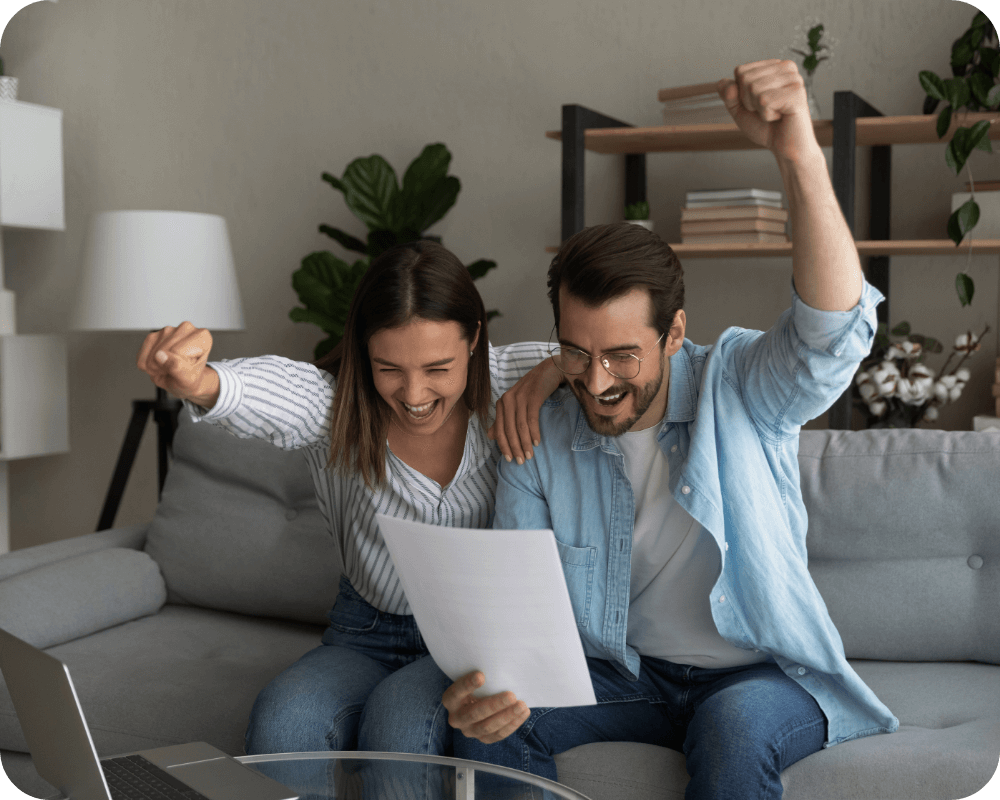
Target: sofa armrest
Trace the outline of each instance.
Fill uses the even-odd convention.
[[[166,601],[166,587],[156,562],[146,553],[129,548],[109,547],[42,565],[0,581],[0,627],[36,647],[43,649],[158,612]]]
[[[144,547],[148,523],[126,527],[115,528],[26,548],[0,555],[0,581],[23,572],[45,565],[93,551],[115,547],[120,547],[140,550]]]

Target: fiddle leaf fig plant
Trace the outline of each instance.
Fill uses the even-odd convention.
[[[458,178],[447,174],[451,156],[444,143],[428,144],[406,170],[401,186],[393,167],[378,154],[350,161],[340,179],[324,171],[321,178],[342,194],[347,207],[368,229],[363,239],[327,224],[320,224],[319,230],[333,239],[346,250],[363,256],[351,264],[326,251],[315,252],[303,259],[299,270],[293,273],[292,283],[304,308],[294,308],[290,313],[291,320],[317,324],[328,336],[315,347],[316,360],[334,348],[343,336],[347,313],[353,294],[372,259],[394,246],[423,239],[440,242],[440,238],[424,232],[445,216],[454,204],[461,188]],[[466,266],[475,281],[497,266],[495,261],[480,259]],[[500,311],[487,311],[488,320],[499,315]]]
[[[938,114],[936,129],[939,140],[946,136],[957,113],[964,109],[975,111],[992,111],[1000,108],[1000,53],[996,29],[985,14],[978,12],[973,18],[970,28],[953,43],[951,57],[952,78],[943,79],[932,71],[924,70],[919,73],[920,84],[926,93],[923,112],[931,115],[941,103],[946,104]],[[980,213],[968,160],[976,149],[992,153],[989,131],[994,120],[981,120],[968,127],[957,127],[946,147],[945,162],[957,177],[965,167],[969,176],[970,198],[948,218],[947,235],[958,246],[978,222]],[[962,307],[970,304],[975,290],[974,281],[964,270],[956,275],[956,290]]]

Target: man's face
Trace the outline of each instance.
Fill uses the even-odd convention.
[[[658,423],[665,414],[669,376],[669,357],[683,344],[684,312],[680,311],[670,332],[657,344],[660,333],[649,324],[652,317],[652,304],[647,290],[639,288],[597,307],[590,307],[561,287],[559,296],[560,310],[559,342],[562,347],[580,350],[592,356],[588,370],[580,375],[567,375],[568,384],[580,403],[589,425],[597,434],[615,437],[632,430],[642,430]],[[611,352],[633,354],[642,359],[639,373],[629,380],[613,376],[600,364],[600,357]]]

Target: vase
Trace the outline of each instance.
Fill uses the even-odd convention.
[[[631,224],[638,225],[645,228],[650,231],[653,231],[653,221],[649,220],[625,220]]]
[[[813,75],[808,73],[804,77],[804,82],[806,90],[808,106],[811,118],[815,120],[823,119],[822,118],[819,106],[815,96],[813,84]]]
[[[0,99],[13,100],[17,100],[18,79],[13,77],[5,76],[0,76]]]

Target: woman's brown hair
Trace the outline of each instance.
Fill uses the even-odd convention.
[[[390,249],[373,260],[353,296],[341,344],[314,364],[338,378],[331,414],[331,450],[327,468],[359,472],[369,490],[384,484],[387,429],[393,412],[376,390],[368,350],[369,339],[380,330],[399,327],[415,319],[458,322],[465,341],[471,343],[479,332],[474,354],[470,359],[463,400],[486,427],[491,397],[486,309],[467,269],[447,248],[425,239]]]

